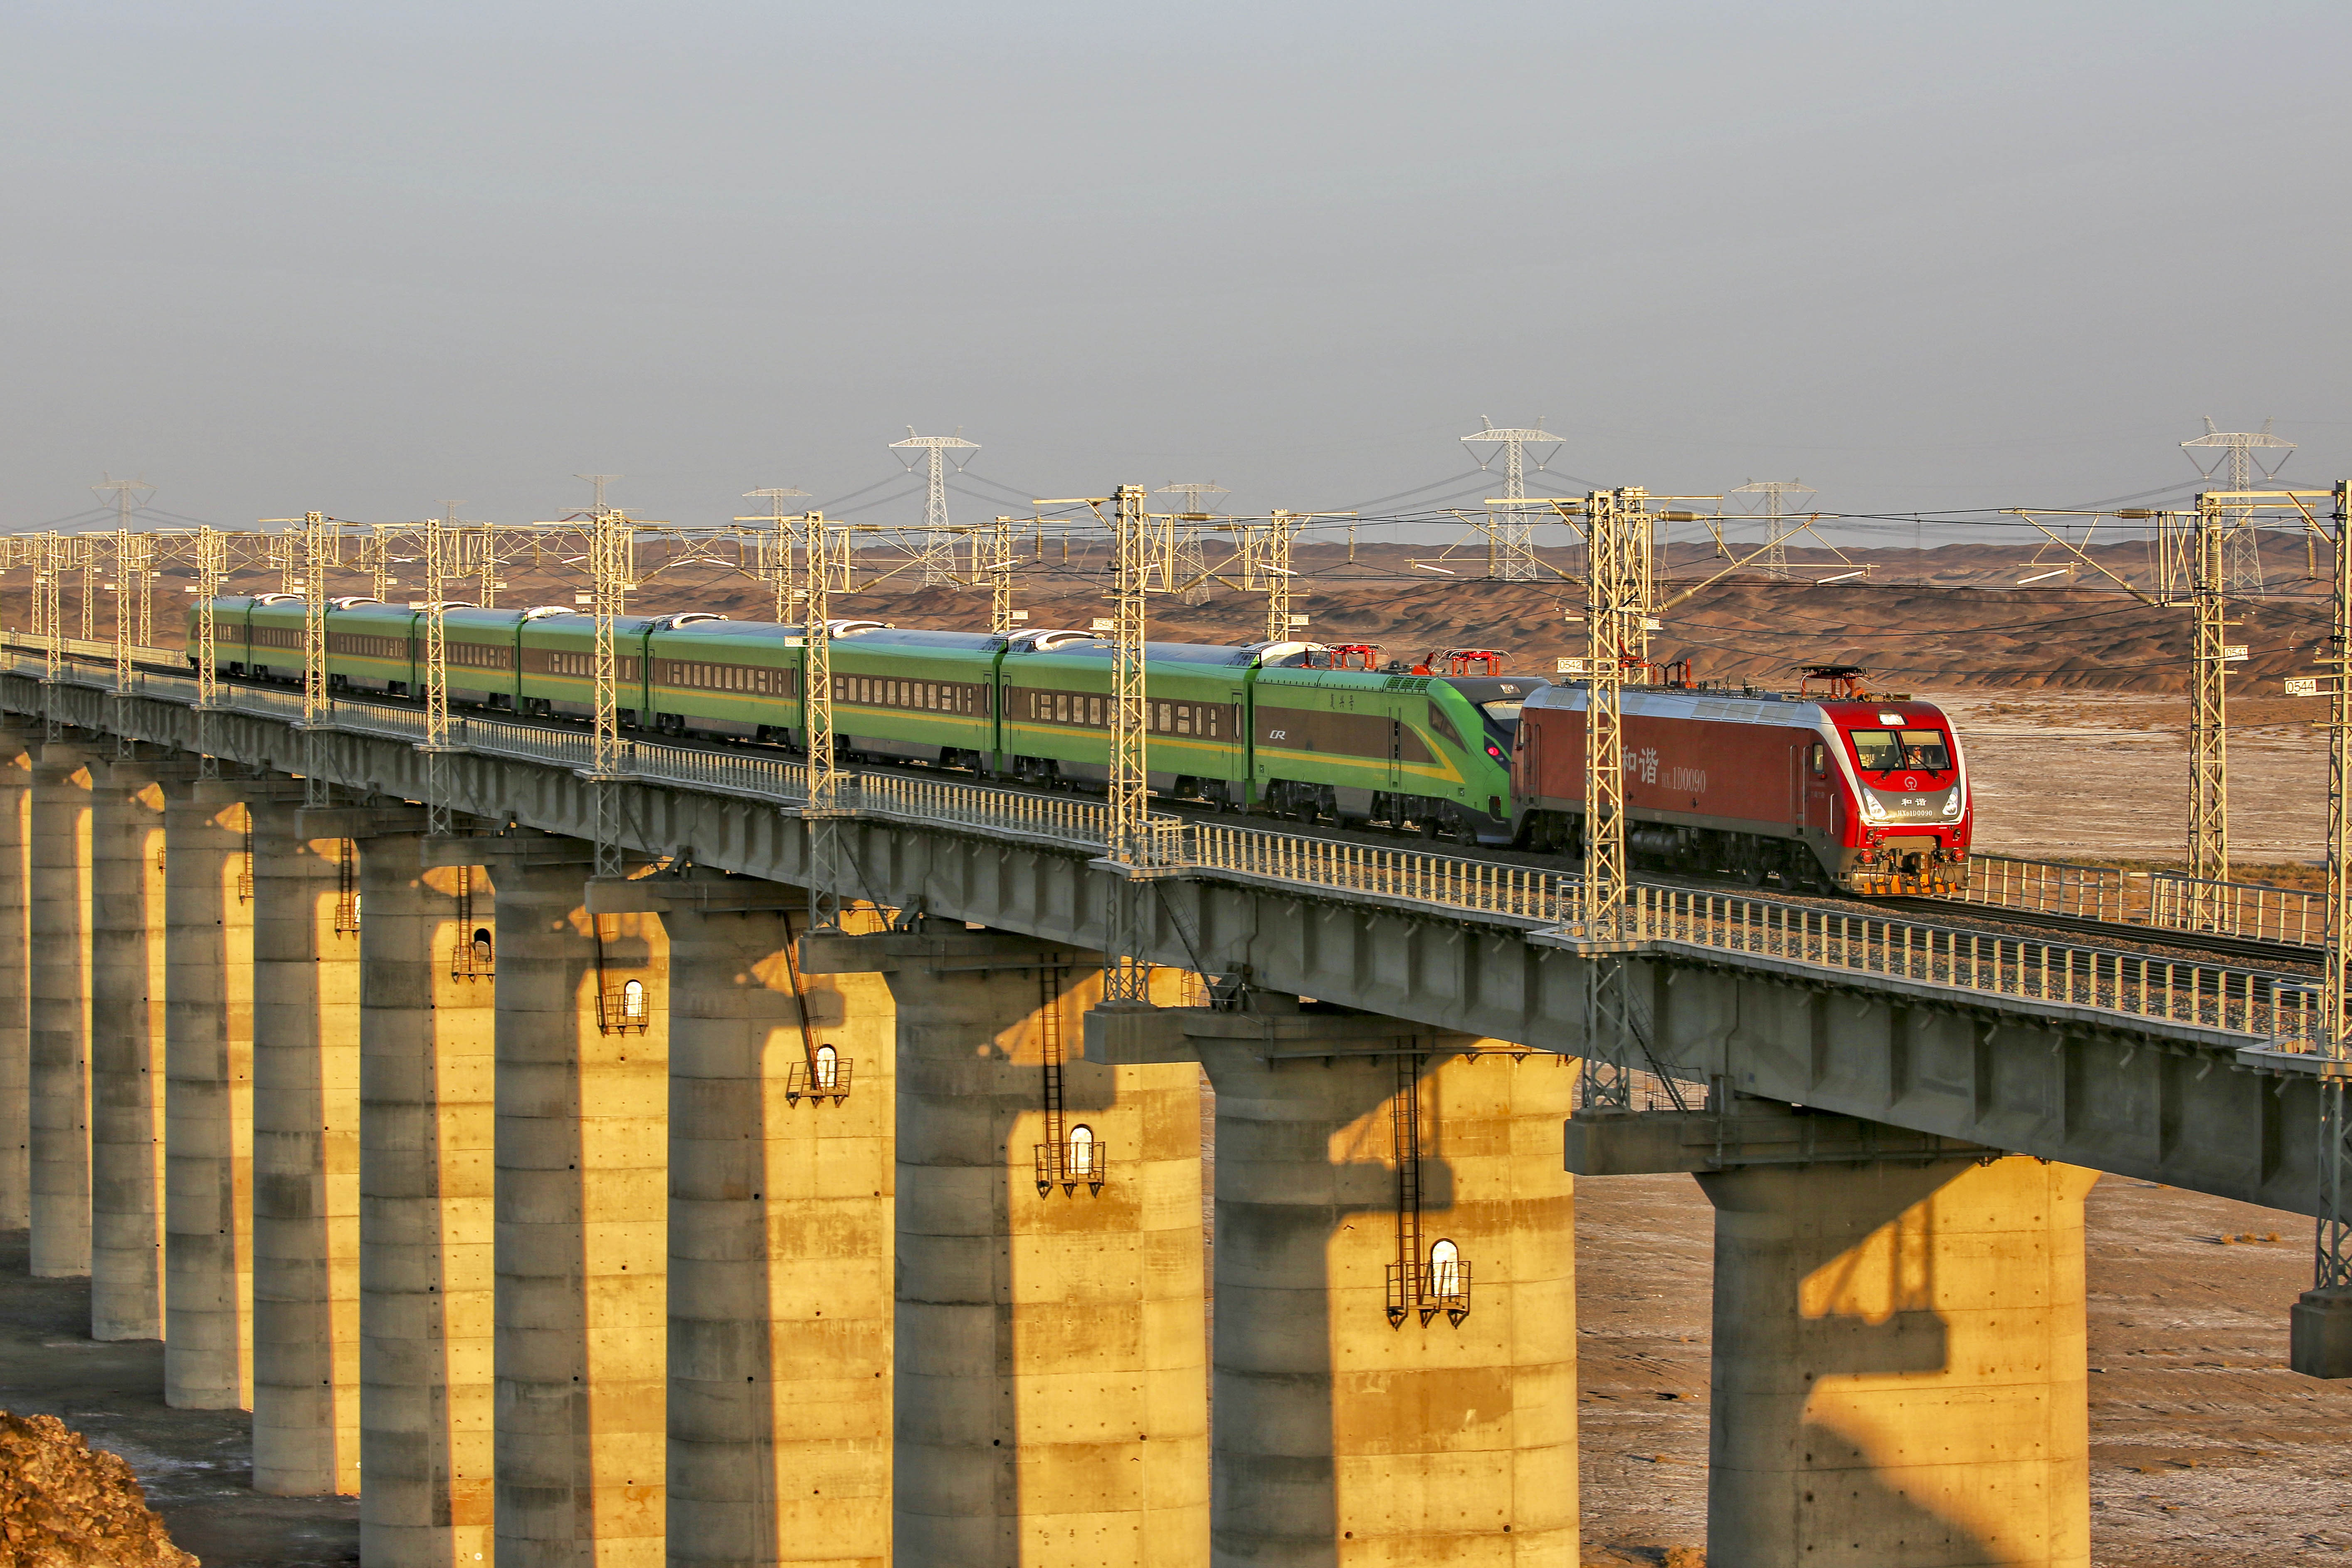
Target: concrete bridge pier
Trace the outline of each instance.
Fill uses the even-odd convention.
[[[246,806],[229,783],[180,779],[165,784],[165,1055],[166,1058],[165,1403],[179,1408],[249,1408],[252,1401],[252,1177],[253,932],[251,900],[244,891]]]
[[[497,856],[495,1489],[496,1554],[500,1568],[648,1568],[662,1562],[665,1531],[667,950],[658,921],[647,914],[590,916],[583,906],[592,847],[574,838],[512,833],[482,847]]]
[[[0,1229],[24,1229],[30,1224],[29,1125],[30,1065],[29,1015],[30,979],[29,885],[28,856],[32,762],[19,725],[0,725]]]
[[[1109,1068],[1083,1059],[1080,1012],[1099,994],[1099,957],[1013,935],[947,927],[944,931],[807,940],[810,971],[881,971],[897,1006],[897,1359],[893,1510],[896,1561],[987,1568],[1073,1563],[1111,1568],[1199,1568],[1209,1561],[1199,1074],[1192,1063]],[[1048,1137],[1052,1102],[1058,1102],[1059,1142]]]
[[[297,824],[299,785],[247,784],[254,820],[253,1432],[255,1490],[276,1495],[356,1494],[360,1489],[358,1215],[359,1162],[358,938],[341,885],[342,840],[306,837]]]
[[[41,742],[32,771],[29,921],[29,1089],[30,1270],[39,1279],[86,1276],[90,1267],[89,1011],[90,937],[89,914],[92,752],[67,742]]]
[[[1214,1559],[1218,1565],[1381,1565],[1444,1562],[1574,1568],[1579,1553],[1573,1191],[1557,1146],[1580,1072],[1574,1060],[1339,1008],[1302,1010],[1295,998],[1254,992],[1248,1012],[1186,1009],[1088,1018],[1088,1053],[1106,1060],[1198,1058],[1216,1089]]]
[[[100,1341],[162,1339],[163,1333],[164,847],[163,801],[154,765],[141,760],[92,763],[90,992],[91,1337]]]
[[[475,931],[492,923],[490,887],[466,839],[425,837],[420,811],[352,808],[304,812],[304,832],[352,837],[360,852],[360,1224],[361,1554],[369,1568],[446,1568],[491,1561],[492,1539],[494,1006],[491,953],[477,953]],[[461,923],[459,894],[471,910]]]
[[[678,1568],[757,1568],[783,1563],[886,1568],[890,1561],[895,1029],[889,990],[874,974],[798,975],[793,941],[804,894],[771,881],[699,873],[643,879],[623,889],[661,908],[670,963],[667,1562]]]
[[[1585,1175],[1692,1171],[1716,1209],[1707,1563],[1725,1568],[2087,1568],[2089,1556],[2083,1204],[2097,1173],[1859,1120],[1738,1097],[1725,1110],[1570,1121],[1568,1163]]]
[[[2096,1173],[2015,1155],[1990,1160],[1748,1167],[1700,1175],[1717,1215],[1707,1562],[1727,1568],[1781,1568],[1837,1563],[1895,1568],[2088,1567],[2089,1545],[2083,1205]]]

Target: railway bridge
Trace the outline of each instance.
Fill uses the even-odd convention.
[[[201,709],[193,679],[10,657],[0,667],[16,810],[0,809],[0,920],[27,921],[0,973],[0,1223],[30,1223],[36,1273],[91,1276],[94,1335],[163,1338],[173,1404],[252,1409],[258,1490],[359,1493],[365,1563],[1230,1564],[1577,1563],[1573,1178],[1689,1171],[1717,1209],[1708,1561],[1738,1565],[2088,1563],[2082,1200],[2103,1171],[2313,1214],[2321,1206],[2312,984],[2260,968],[1756,898],[1643,887],[1632,989],[1651,1086],[1647,1110],[1579,1114],[1589,958],[1559,936],[1569,881],[1558,873],[1204,821],[1171,826],[1139,900],[1154,1007],[1098,1007],[1114,872],[1099,803],[886,772],[859,774],[841,805],[855,918],[803,934],[811,853],[803,770],[754,750],[637,744],[603,778],[578,728],[467,717],[432,752],[414,708],[339,700],[306,727],[299,697],[237,688]],[[1202,1069],[1214,1091],[1214,1247],[1202,1247]]]

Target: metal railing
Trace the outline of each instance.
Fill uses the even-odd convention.
[[[1685,889],[1638,888],[1642,928],[1650,941],[1675,942],[2070,1007],[2082,1007],[2266,1037],[2306,1035],[2316,1009],[2316,994],[2307,978],[2237,966],[2032,938]]]
[[[1954,901],[2112,922],[2126,921],[2129,890],[2125,873],[2116,868],[2077,865],[2064,862],[1979,854],[1968,859],[1968,886],[1944,895]]]
[[[1977,855],[1970,858],[1969,886],[1943,895],[1949,901],[2162,931],[2212,934],[2319,950],[2326,942],[2325,897],[2316,891],[2194,878],[2175,871],[2129,872],[2118,868],[1994,855]]]
[[[2292,1043],[2309,1039],[2318,998],[2310,980],[2255,969],[1976,930],[1770,899],[1643,884],[1631,889],[1633,933],[1643,940],[2182,1024]],[[1195,874],[1321,889],[1339,896],[1458,912],[1539,932],[1570,917],[1580,879],[1574,873],[1215,823],[1154,818],[1146,850],[1154,864]],[[2179,931],[2167,922],[2218,887],[2229,892],[2227,929],[2294,942],[2321,936],[2311,894],[2160,876],[2136,921],[2126,873],[1987,856],[1977,866],[2007,866],[1964,901],[1982,907],[2027,908]],[[866,817],[973,828],[1100,853],[1108,821],[1104,804],[1085,798],[893,773],[854,773],[845,804]],[[622,771],[637,780],[791,806],[805,799],[806,770],[800,763],[734,751],[633,742],[623,746]],[[452,722],[452,741],[472,752],[580,771],[592,762],[593,740],[585,731],[471,716]],[[423,738],[423,715],[394,704],[341,697],[330,705],[329,721],[335,729],[411,742]],[[260,687],[225,688],[225,707],[258,717],[299,719],[299,695]],[[194,679],[149,672],[140,696],[193,703]],[[70,664],[60,684],[101,692],[113,687],[112,665]],[[38,673],[42,663],[13,649],[0,663],[14,674]]]
[[[1579,879],[1572,874],[1405,849],[1298,837],[1270,831],[1205,823],[1193,825],[1189,863],[1194,869],[1309,885],[1413,904],[1432,904],[1550,924],[1565,917]]]
[[[2312,890],[2197,879],[2178,872],[2157,872],[2150,877],[2148,923],[2155,928],[2189,932],[2208,932],[2315,949],[2325,948],[2326,931],[2326,905],[2324,894]]]

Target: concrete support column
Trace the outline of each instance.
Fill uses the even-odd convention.
[[[253,921],[251,900],[244,887],[246,807],[230,783],[215,780],[175,782],[166,786],[165,993],[166,1256],[165,1399],[179,1408],[250,1408],[252,1400]]]
[[[667,1009],[666,942],[652,915],[605,916],[601,984],[593,928],[583,907],[590,847],[571,839],[508,838],[516,852],[497,861],[496,1401],[496,1531],[500,1568],[635,1568],[660,1563],[664,1552]]]
[[[0,1230],[25,1229],[30,1225],[30,1048],[29,1027],[30,962],[28,849],[33,763],[19,731],[0,728]]]
[[[89,1007],[90,753],[70,745],[44,742],[33,769],[31,831],[29,1075],[30,1265],[36,1278],[86,1276],[90,1268]]]
[[[698,878],[669,897],[664,921],[670,959],[668,1561],[675,1568],[744,1568],[780,1563],[886,1568],[890,1559],[894,1021],[888,988],[874,974],[795,976],[792,914],[776,906],[798,891],[740,878]]]
[[[163,793],[150,763],[119,761],[93,764],[91,877],[91,993],[89,1060],[91,1115],[91,1336],[100,1341],[160,1339],[163,1334],[164,834]]]
[[[1560,1125],[1571,1109],[1578,1063],[1357,1013],[1294,1010],[1267,1016],[1194,1012],[1181,1021],[1216,1089],[1214,1562],[1223,1565],[1486,1563],[1576,1568],[1579,1553],[1573,1181],[1561,1168]]]
[[[358,939],[338,918],[340,841],[302,838],[291,804],[257,799],[255,811],[254,987],[254,1486],[277,1496],[360,1490],[358,1385]]]
[[[894,1537],[898,1562],[1007,1568],[1043,1563],[1194,1568],[1208,1562],[1205,1342],[1198,1068],[1192,1063],[1107,1068],[1084,1060],[1080,1014],[1099,996],[1099,959],[1011,935],[956,931],[836,940],[824,967],[883,968],[896,1004],[898,1050],[897,1226],[898,1289]],[[1046,1105],[1057,1078],[1063,1139],[1089,1145],[1106,1179],[1039,1182],[1038,1145],[1048,1142]]]
[[[1979,1164],[1971,1160],[1748,1167],[1698,1177],[1717,1212],[1707,1563],[1719,1568],[1975,1568],[1979,1565],[2085,1568],[2089,1561],[2083,1206],[2095,1173],[2013,1155]]]
[[[479,868],[427,865],[463,842],[398,831],[360,840],[363,917],[361,937],[361,1219],[362,1559],[372,1568],[450,1568],[491,1561],[494,977],[475,952],[474,929],[492,921],[488,879]],[[460,928],[460,893],[473,910]]]

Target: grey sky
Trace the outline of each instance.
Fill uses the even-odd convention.
[[[1481,414],[1566,435],[1556,467],[1580,480],[1693,491],[1800,474],[1839,510],[2082,501],[2194,479],[2176,446],[2208,411],[2231,428],[2272,416],[2302,447],[2285,475],[2315,485],[2352,471],[2345,364],[2348,7],[2338,5],[226,5],[16,1],[0,13],[1,525],[25,527],[82,510],[102,470],[144,475],[172,512],[232,525],[317,506],[355,520],[417,516],[448,496],[473,518],[544,518],[586,499],[574,470],[624,473],[614,499],[643,516],[730,517],[751,487],[793,482],[829,500],[898,471],[885,444],[914,426],[983,443],[971,471],[1026,495],[1215,479],[1244,509],[1341,507],[1447,478]],[[859,515],[913,521],[917,499]]]

